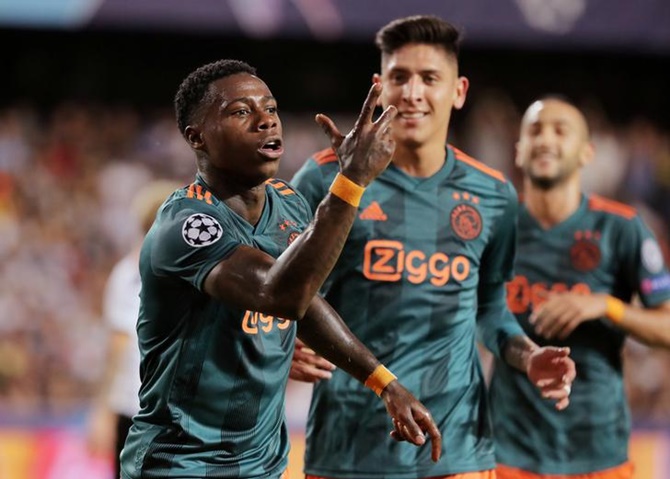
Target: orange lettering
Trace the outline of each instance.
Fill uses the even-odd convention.
[[[255,313],[247,310],[245,313],[242,324],[242,328],[245,333],[250,334],[258,334],[258,329],[257,325],[258,321]]]
[[[523,276],[516,276],[511,282],[507,283],[507,298],[508,306],[511,312],[517,314],[523,313],[527,310],[530,303],[530,290],[527,278]]]
[[[442,252],[437,252],[429,256],[425,252],[418,250],[405,251],[403,244],[397,241],[383,240],[372,240],[367,243],[364,250],[363,273],[366,278],[372,280],[393,282],[401,280],[403,271],[407,270],[407,280],[415,285],[426,281],[430,273],[430,283],[436,286],[444,286],[451,278],[462,283],[470,274],[470,262],[466,256],[456,256],[450,263],[450,258]]]
[[[408,273],[408,280],[414,284],[419,284],[426,280],[427,272],[427,265],[425,261],[426,256],[422,251],[414,250],[407,253],[406,260],[406,265]],[[415,259],[419,260],[418,265],[413,264]]]
[[[470,270],[470,264],[469,260],[465,257],[459,255],[453,259],[451,268],[453,277],[455,280],[461,282],[466,279],[469,274]]]
[[[580,294],[591,294],[590,287],[584,283],[578,283],[570,287],[564,283],[554,283],[549,287],[543,283],[536,283],[530,284],[527,278],[523,276],[517,276],[511,281],[506,284],[507,294],[507,301],[508,307],[512,313],[517,314],[527,313],[531,305],[533,309],[538,307],[545,302],[549,293],[557,293],[570,292]]]
[[[430,257],[428,264],[429,270],[432,276],[431,283],[436,286],[444,286],[449,280],[451,275],[450,272],[449,258],[445,253],[437,252]],[[438,268],[437,263],[440,262],[444,265],[440,268]]]

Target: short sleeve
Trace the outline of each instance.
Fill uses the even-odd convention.
[[[232,219],[218,208],[197,200],[179,199],[167,204],[158,214],[159,221],[149,233],[151,242],[150,261],[152,271],[155,275],[165,277],[177,277],[183,279],[202,291],[204,280],[213,268],[232,253],[236,247],[242,244],[242,238]]]
[[[637,292],[643,304],[647,307],[654,307],[670,299],[670,275],[657,239],[639,216],[635,216],[634,218],[622,226],[617,244],[617,251],[622,269],[619,273],[620,277],[627,279],[630,290]]]

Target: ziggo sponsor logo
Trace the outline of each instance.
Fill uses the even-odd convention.
[[[508,306],[511,312],[515,314],[521,314],[527,312],[540,306],[545,302],[550,293],[556,293],[571,292],[579,294],[591,294],[590,286],[585,283],[577,283],[571,286],[564,283],[554,283],[550,285],[543,283],[531,283],[525,276],[517,275],[514,279],[506,284]]]
[[[245,333],[253,335],[259,334],[260,332],[269,333],[275,325],[278,329],[282,330],[287,328],[291,325],[290,321],[286,319],[247,310],[242,321],[242,328]]]
[[[414,284],[419,284],[427,281],[436,286],[442,286],[451,280],[461,282],[468,277],[470,270],[470,261],[465,256],[459,255],[451,257],[441,252],[436,252],[429,256],[425,252],[418,250],[412,250],[406,251],[402,242],[389,240],[372,240],[365,245],[363,272],[366,278],[377,281],[395,282],[400,280],[404,273],[408,281]]]

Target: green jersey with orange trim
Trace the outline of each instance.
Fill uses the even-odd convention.
[[[308,417],[305,471],[312,475],[340,478],[418,478],[492,469],[495,465],[485,385],[476,345],[476,322],[478,288],[497,285],[504,300],[504,281],[510,279],[515,247],[517,199],[513,186],[499,173],[448,146],[443,167],[429,178],[410,177],[392,164],[364,191],[358,215],[339,260],[324,286],[323,293],[357,337],[429,408],[443,436],[442,460],[436,464],[430,460],[430,445],[419,448],[390,439],[391,423],[379,398],[343,372],[336,369],[331,380],[316,383]],[[311,157],[292,180],[314,209],[325,195],[339,168],[333,150],[326,150]],[[508,314],[516,333],[523,334],[512,315]]]
[[[569,408],[559,412],[552,401],[544,400],[524,375],[500,361],[496,362],[491,387],[491,397],[497,458],[500,463],[540,474],[582,474],[610,468],[626,462],[630,429],[630,421],[622,377],[622,350],[625,334],[605,318],[581,323],[565,341],[552,340],[551,344],[570,347],[576,365],[577,377],[573,384]],[[535,334],[528,320],[530,312],[540,304],[548,291],[573,291],[581,293],[608,293],[628,303],[636,293],[645,306],[654,307],[670,299],[670,276],[655,238],[632,207],[594,196],[584,196],[577,211],[563,222],[549,229],[543,229],[522,205],[519,216],[519,241],[514,280],[508,284],[508,304],[529,336],[541,346],[548,342]]]
[[[137,328],[142,359],[141,368],[140,412],[136,416],[121,456],[123,478],[278,478],[286,468],[289,443],[284,414],[284,396],[293,349],[296,328],[293,322],[251,310],[242,310],[215,299],[203,292],[203,284],[209,272],[240,245],[255,247],[275,257],[279,256],[311,220],[312,214],[304,198],[283,182],[276,180],[266,181],[266,199],[261,217],[254,227],[211,194],[199,175],[193,184],[172,194],[158,211],[157,218],[143,244],[140,260],[142,282],[141,307]]]

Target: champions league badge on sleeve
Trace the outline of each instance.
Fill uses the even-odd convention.
[[[658,244],[653,238],[648,238],[643,241],[641,251],[641,259],[644,266],[650,273],[655,274],[661,272],[664,266],[664,257]]]
[[[194,247],[202,247],[210,245],[218,241],[222,236],[222,228],[219,222],[214,218],[206,214],[201,213],[197,213],[188,217],[184,222],[182,228],[182,236],[186,243]]]

